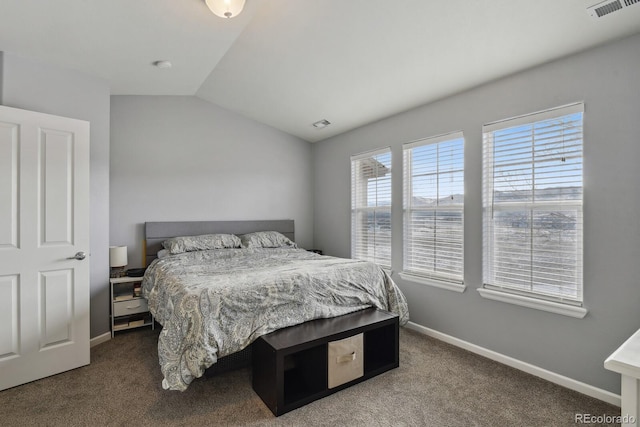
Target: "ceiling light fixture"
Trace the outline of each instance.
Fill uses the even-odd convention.
[[[331,124],[328,120],[324,119],[317,122],[313,123],[313,126],[318,129],[321,129],[326,127]]]
[[[216,15],[223,18],[231,18],[236,16],[240,14],[243,9],[245,4],[245,0],[205,0],[206,3],[210,10]]]

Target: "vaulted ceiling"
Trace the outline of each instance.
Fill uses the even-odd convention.
[[[0,49],[97,76],[107,81],[113,94],[160,95],[193,95],[311,142],[315,142],[498,78],[601,44],[640,32],[640,2],[597,19],[586,11],[599,0],[392,0],[247,0],[244,12],[233,19],[222,19],[212,14],[202,0],[54,0],[1,0],[0,5]],[[163,70],[151,65],[158,60],[171,61],[173,67]],[[332,124],[320,130],[311,125],[324,118]]]

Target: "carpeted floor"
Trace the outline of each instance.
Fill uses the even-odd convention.
[[[156,347],[158,330],[139,329],[119,334],[113,339],[91,349],[91,365],[0,392],[0,426],[174,426],[439,426],[576,426],[575,414],[586,414],[620,416],[619,408],[580,394],[409,330],[401,328],[400,353],[400,367],[276,418],[252,390],[250,369],[244,369],[195,380],[184,393],[162,390]]]

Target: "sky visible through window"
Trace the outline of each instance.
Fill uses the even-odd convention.
[[[413,148],[411,154],[411,206],[437,206],[457,204],[462,204],[464,192],[464,154],[463,149],[464,141],[462,137],[433,144],[429,144]]]
[[[498,130],[493,133],[494,179],[494,193],[495,201],[517,200],[566,199],[581,199],[581,192],[565,191],[569,188],[582,187],[582,113],[576,113],[555,119]]]
[[[413,159],[422,159],[427,157],[431,160],[424,166],[414,167],[412,192],[414,197],[424,200],[429,200],[434,204],[438,204],[438,199],[451,200],[451,196],[464,196],[464,155],[462,151],[456,149],[463,141],[462,137],[437,144],[429,144],[413,148]],[[368,195],[367,199],[369,207],[382,206],[389,206],[392,202],[390,192],[382,192],[378,191],[379,186],[387,185],[391,178],[389,174],[368,179],[367,188]],[[391,169],[391,153],[386,153],[375,156],[375,160],[385,167]]]
[[[367,183],[367,190],[368,194],[367,201],[369,207],[384,206],[390,206],[392,202],[391,199],[391,191],[380,191],[378,187],[388,186],[391,179],[391,173],[376,173],[373,178],[370,178]],[[374,156],[373,158],[378,164],[378,169],[384,169],[391,170],[391,152],[384,153]]]
[[[582,113],[576,113],[555,119],[494,131],[494,155],[495,159],[494,180],[494,191],[497,198],[519,199],[536,197],[569,198],[575,199],[581,197],[581,191],[561,191],[561,188],[573,188],[582,186]],[[436,203],[443,198],[464,194],[464,182],[460,179],[463,175],[464,163],[463,153],[453,149],[462,141],[458,139],[438,144],[428,144],[413,149],[413,159],[428,157],[433,159],[413,174],[412,196]],[[370,207],[392,205],[391,192],[378,192],[378,186],[387,185],[391,178],[388,174],[368,179],[367,189],[370,196],[367,200]],[[391,168],[391,152],[375,156],[375,160],[384,167]],[[555,193],[551,191],[535,194],[535,190],[556,189]]]

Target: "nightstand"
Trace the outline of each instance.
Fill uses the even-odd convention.
[[[116,332],[141,327],[150,326],[154,330],[154,321],[153,317],[149,311],[147,300],[140,295],[141,289],[142,277],[120,277],[120,278],[110,278],[111,312],[111,333],[113,338]]]

